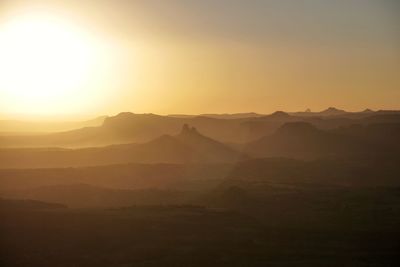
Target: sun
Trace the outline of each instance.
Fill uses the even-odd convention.
[[[89,35],[70,22],[63,20],[56,16],[38,14],[26,15],[16,16],[0,25],[0,100],[1,108],[12,112],[27,113],[33,114],[38,113],[42,114],[62,110],[75,103],[81,103],[82,90],[87,90],[88,81],[93,78],[96,62],[96,47]]]

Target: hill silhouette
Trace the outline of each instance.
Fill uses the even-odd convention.
[[[242,113],[224,114],[201,114],[198,116],[205,117],[220,119],[236,119],[251,118],[260,117],[264,116],[264,115],[253,112],[248,112],[250,113]],[[186,116],[184,115],[169,115],[172,116]],[[192,117],[195,117],[197,115],[192,115]]]
[[[274,134],[266,136],[256,141],[249,143],[246,148],[245,151],[251,155],[257,157],[279,157],[298,158],[311,159],[320,157],[335,156],[341,156],[368,151],[367,150],[367,144],[352,137],[344,135],[337,134],[319,129],[309,123],[303,122],[293,122],[285,124],[277,130]]]
[[[318,113],[307,112],[303,114],[278,111],[269,115],[238,118],[212,118],[204,116],[187,116],[181,117],[163,116],[152,114],[136,114],[127,112],[106,118],[101,126],[93,127],[87,127],[70,131],[50,134],[15,136],[11,135],[0,136],[0,147],[57,147],[72,148],[102,146],[117,144],[136,143],[148,142],[162,135],[173,135],[180,130],[183,124],[188,124],[201,130],[203,134],[217,141],[224,143],[244,143],[256,140],[266,135],[274,133],[279,127],[288,122],[308,122],[321,129],[331,129],[349,126],[353,124],[388,123],[400,123],[400,113],[395,111],[359,112],[353,113],[347,112],[336,115],[322,115]]]
[[[189,128],[188,125],[184,125],[180,133],[174,136],[168,135],[161,136],[151,141],[139,144],[125,144],[94,148],[74,149],[0,149],[0,168],[30,168],[53,167],[65,167],[88,166],[129,163],[178,163],[201,162],[230,162],[235,161],[242,157],[240,153],[219,142],[200,134],[195,128]]]
[[[334,107],[331,107],[327,108],[327,109],[320,112],[319,111],[319,115],[329,116],[338,115],[342,115],[346,113],[346,111],[339,109],[338,109]]]
[[[21,134],[25,135],[35,133],[59,132],[72,130],[87,127],[93,127],[102,125],[107,116],[101,116],[90,120],[82,121],[70,121],[48,120],[31,121],[17,120],[0,120],[0,135],[4,135]]]

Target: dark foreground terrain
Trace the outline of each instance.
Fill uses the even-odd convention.
[[[305,191],[289,194],[267,194],[263,198],[251,199],[244,196],[235,186],[216,197],[214,207],[189,205],[151,206],[139,206],[105,209],[69,209],[62,205],[52,205],[40,202],[2,200],[0,228],[0,266],[6,266],[398,266],[400,246],[400,190],[395,189],[319,190]]]
[[[266,116],[218,118],[210,117],[178,117],[123,113],[106,119],[101,126],[79,129],[69,132],[30,136],[1,136],[0,141],[0,263],[2,267],[71,267],[75,266],[158,267],[234,266],[313,267],[377,267],[400,266],[400,145],[400,112],[388,111],[349,113],[331,108],[319,114],[277,112]]]

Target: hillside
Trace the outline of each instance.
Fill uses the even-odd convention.
[[[138,143],[148,142],[162,135],[173,135],[180,130],[183,124],[188,124],[198,129],[205,135],[220,142],[227,143],[244,143],[256,140],[266,135],[274,133],[279,127],[288,122],[308,122],[321,129],[334,129],[340,127],[346,127],[356,124],[366,125],[372,123],[400,123],[399,111],[358,112],[360,113],[340,112],[336,115],[326,115],[318,113],[296,114],[279,111],[268,115],[250,114],[251,117],[241,116],[214,116],[210,117],[204,116],[163,116],[152,114],[136,114],[127,112],[121,113],[115,116],[106,118],[101,126],[83,128],[59,133],[27,135],[19,136],[9,134],[0,136],[0,147],[6,148],[53,147],[73,148],[103,146],[115,144]]]
[[[245,148],[246,153],[255,157],[282,157],[306,159],[313,159],[321,157],[340,156],[346,156],[359,154],[368,155],[369,144],[361,141],[354,137],[345,135],[338,134],[318,129],[309,123],[303,122],[293,122],[291,123],[286,123],[271,135],[268,135],[256,141],[249,143]]]
[[[82,121],[70,121],[48,120],[29,121],[21,120],[0,120],[0,135],[10,135],[14,134],[19,135],[25,135],[35,133],[59,132],[66,131],[70,131],[76,129],[87,127],[94,127],[101,126],[106,118],[106,116],[102,116],[90,120]]]
[[[161,136],[149,142],[138,144],[131,144],[115,145],[95,148],[73,149],[55,149],[51,148],[47,149],[34,148],[30,149],[0,149],[0,168],[42,168],[65,167],[90,166],[129,163],[179,163],[202,162],[230,162],[239,160],[242,155],[225,145],[200,134],[193,128],[191,129],[185,124],[180,134],[174,136],[166,135]]]

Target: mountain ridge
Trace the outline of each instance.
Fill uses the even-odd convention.
[[[74,149],[45,149],[41,148],[19,149],[0,149],[0,168],[25,168],[33,167],[37,168],[44,167],[66,167],[89,166],[129,163],[178,163],[201,162],[230,162],[239,160],[242,156],[241,153],[217,141],[200,134],[195,128],[190,128],[185,124],[179,134],[175,135],[162,135],[148,142],[142,143],[119,144],[102,147]]]
[[[348,113],[343,113],[336,115],[322,116],[318,113],[308,112],[304,115],[297,113],[288,113],[279,111],[268,115],[244,118],[232,118],[226,119],[201,116],[179,118],[148,113],[144,114],[138,114],[127,112],[121,113],[115,116],[106,118],[101,126],[89,127],[63,132],[39,135],[9,136],[0,136],[0,147],[61,147],[68,148],[97,147],[115,144],[138,143],[148,142],[164,134],[173,135],[181,129],[182,125],[188,124],[201,130],[204,135],[223,143],[245,143],[257,140],[263,136],[274,133],[279,127],[288,122],[302,121],[311,123],[321,129],[331,129],[349,126],[353,124],[364,124],[384,122],[400,123],[400,111],[385,111]]]

